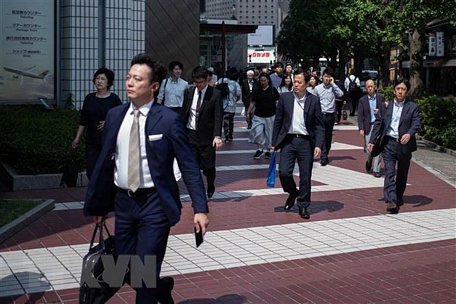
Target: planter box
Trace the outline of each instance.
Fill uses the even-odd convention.
[[[4,241],[12,236],[19,231],[25,228],[33,222],[35,221],[45,214],[53,209],[55,205],[54,200],[46,200],[41,204],[30,210],[16,219],[9,223],[1,227],[0,228],[0,243],[4,242]]]
[[[25,190],[49,189],[66,187],[66,186],[62,179],[63,173],[49,174],[25,175],[21,175],[17,174],[15,170],[10,166],[0,161],[0,178],[5,185],[12,191]],[[85,172],[79,172],[77,180],[76,187],[80,187],[87,186],[88,182]]]

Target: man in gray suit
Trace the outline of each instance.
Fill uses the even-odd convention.
[[[274,124],[272,140],[273,151],[280,150],[279,175],[283,190],[290,193],[284,207],[288,212],[294,205],[296,198],[298,202],[299,214],[303,219],[309,219],[310,215],[308,209],[311,199],[311,177],[314,158],[320,156],[325,137],[325,128],[319,98],[307,92],[307,86],[311,76],[304,76],[303,70],[299,69],[295,73],[293,83],[293,92],[288,92],[281,95],[278,104]],[[297,159],[300,174],[299,191],[296,187],[293,177],[293,170]]]

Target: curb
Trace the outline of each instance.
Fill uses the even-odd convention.
[[[1,227],[0,228],[0,244],[12,236],[19,231],[23,229],[49,211],[54,209],[55,204],[55,200],[49,199],[25,213],[11,222]]]
[[[420,136],[417,136],[417,143],[420,147],[432,149],[436,151],[446,153],[453,156],[456,156],[456,151],[439,145],[431,141],[427,140]],[[419,144],[422,143],[422,145]]]

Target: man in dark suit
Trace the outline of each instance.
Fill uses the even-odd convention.
[[[403,205],[403,195],[405,191],[412,152],[417,150],[415,135],[419,130],[420,126],[420,118],[418,106],[413,102],[406,99],[410,84],[407,79],[399,78],[394,82],[394,89],[395,97],[394,101],[389,103],[385,113],[381,113],[381,117],[377,117],[372,132],[368,148],[370,153],[374,145],[374,140],[381,131],[384,136],[380,144],[385,167],[384,192],[384,199],[387,206],[387,212],[394,214],[398,213],[401,205]]]
[[[215,183],[216,171],[215,167],[216,155],[215,150],[222,146],[221,133],[223,118],[223,99],[220,91],[208,85],[207,79],[208,73],[206,67],[198,66],[192,72],[192,76],[195,86],[189,87],[184,94],[184,100],[182,114],[183,121],[187,129],[188,135],[193,152],[199,164],[200,168],[207,179],[207,195],[210,199],[215,191]]]
[[[324,123],[319,98],[307,92],[307,86],[311,76],[304,76],[304,70],[298,69],[295,73],[293,83],[293,92],[289,92],[285,93],[280,96],[275,117],[272,140],[273,150],[280,150],[279,175],[284,192],[288,192],[289,196],[285,204],[285,210],[290,210],[294,205],[296,198],[298,202],[299,214],[303,219],[309,219],[310,215],[308,209],[311,199],[311,177],[314,158],[319,156],[324,143],[325,135]],[[293,170],[297,159],[300,175],[299,192],[293,178]]]
[[[370,140],[372,127],[376,119],[376,115],[380,115],[380,110],[384,101],[384,96],[376,94],[376,86],[373,80],[367,80],[366,83],[367,94],[360,98],[359,102],[358,111],[358,126],[360,133],[363,137],[364,141],[364,151],[367,152],[367,158],[365,167],[367,172],[373,171],[373,175],[378,178],[381,177],[380,171],[381,167],[381,154],[373,158],[368,151],[367,146]]]
[[[241,88],[242,98],[245,110],[245,113],[247,113],[252,98],[252,94],[253,90],[257,84],[257,80],[254,78],[254,74],[255,74],[253,70],[249,70],[246,72],[247,78],[242,81]],[[252,123],[250,118],[250,120],[248,124],[248,129],[251,129]]]
[[[164,68],[153,61],[151,57],[145,54],[139,54],[132,59],[131,66],[126,79],[127,96],[133,101],[109,110],[105,123],[101,152],[88,187],[84,207],[84,215],[95,216],[96,223],[101,224],[110,211],[115,211],[115,241],[117,255],[137,255],[144,261],[144,257],[156,257],[156,276],[158,280],[166,248],[170,228],[179,221],[182,207],[179,197],[179,192],[173,171],[173,160],[176,158],[191,198],[194,211],[194,225],[196,230],[205,233],[208,223],[208,206],[198,165],[192,154],[185,129],[179,114],[155,102]],[[159,282],[158,287],[142,285],[142,287],[135,286],[136,294],[136,303],[172,303],[170,292],[164,301]]]

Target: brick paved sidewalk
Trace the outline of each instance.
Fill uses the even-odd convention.
[[[456,293],[455,188],[417,163],[412,163],[404,207],[398,216],[386,216],[382,196],[382,179],[377,179],[365,173],[362,139],[356,129],[347,124],[337,127],[334,133],[335,149],[330,153],[331,163],[326,167],[315,166],[310,222],[297,217],[297,210],[285,213],[282,208],[286,195],[282,193],[278,180],[275,189],[267,189],[265,185],[267,161],[251,159],[256,146],[247,142],[243,122],[237,116],[236,123],[235,141],[225,146],[217,159],[218,174],[216,183],[218,198],[211,200],[210,230],[199,252],[190,245],[181,245],[192,241],[191,230],[192,213],[188,202],[185,202],[181,222],[173,228],[163,271],[172,274],[176,281],[173,295],[177,303],[207,304],[216,303],[455,303]],[[51,212],[0,246],[0,294],[15,281],[27,290],[27,285],[22,283],[19,270],[6,275],[5,267],[20,267],[12,262],[11,257],[25,255],[18,262],[32,261],[27,271],[41,275],[42,280],[54,283],[38,292],[0,297],[0,303],[77,303],[78,287],[65,282],[76,281],[81,261],[60,254],[70,248],[78,255],[83,255],[92,231],[91,219],[83,217],[79,203],[83,198],[85,189],[81,188],[6,193],[11,196],[54,198],[62,202],[76,202],[66,205],[58,205],[61,210]],[[53,270],[48,271],[38,256],[51,257],[66,266],[68,274],[61,285],[52,280]],[[134,303],[134,293],[129,287],[125,287],[108,303]],[[241,235],[243,239],[238,246],[230,243]],[[207,270],[191,271],[192,263]],[[188,256],[208,255],[200,261]],[[209,260],[217,261],[216,267],[210,270]],[[241,249],[263,261],[256,261]],[[242,262],[242,266],[236,266],[235,260]],[[113,228],[112,217],[107,223]]]

